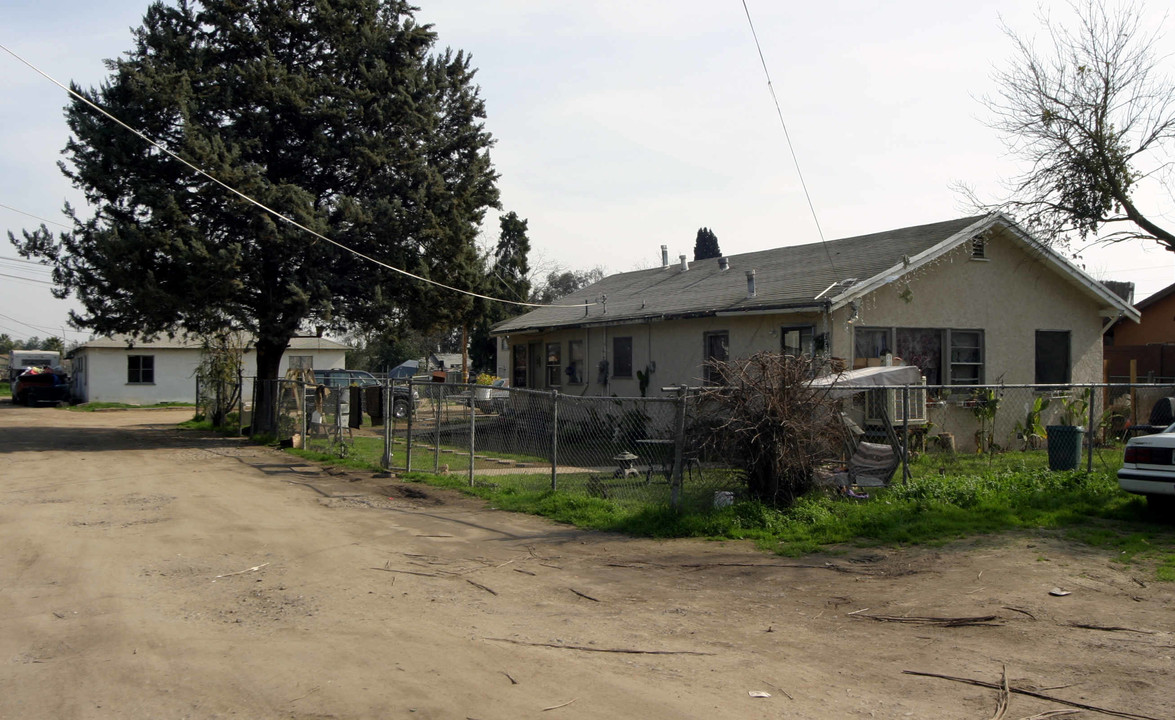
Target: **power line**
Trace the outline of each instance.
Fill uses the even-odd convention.
[[[812,200],[804,179],[796,153],[777,97],[759,40],[756,33],[746,0],[741,0],[767,81],[768,87],[775,106],[796,171],[827,258],[834,272],[838,272],[828,247]]]
[[[0,318],[3,318],[34,330],[56,336],[58,331],[44,328],[29,324],[15,318],[0,313]],[[67,331],[61,328],[61,332],[69,332],[73,334],[84,335],[88,334],[71,330]]]
[[[185,159],[126,123],[71,88],[66,86],[3,44],[0,47],[20,62],[82,102],[190,169],[235,195],[291,225],[313,236],[367,261],[410,278],[445,289],[472,297],[514,305],[528,307],[547,307],[580,308],[584,305],[554,305],[546,306],[536,303],[522,302],[493,297],[443,284],[380,261],[321,234],[307,227],[214,177],[193,163]]]
[[[32,218],[40,221],[44,223],[56,225],[68,229],[72,229],[72,227],[56,221],[46,219],[1,203],[0,202],[0,207]]]
[[[0,273],[0,277],[3,277],[45,285],[52,286],[55,284],[49,281],[32,278],[16,275],[12,275],[4,273]]]

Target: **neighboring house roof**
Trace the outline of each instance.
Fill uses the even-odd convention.
[[[1158,291],[1144,299],[1138,302],[1135,306],[1140,312],[1152,305],[1175,293],[1175,283]]]
[[[445,369],[459,367],[462,365],[462,355],[459,353],[431,353],[429,359],[432,364],[438,364]]]
[[[714,259],[691,264],[685,272],[676,265],[613,275],[546,306],[494,325],[492,332],[497,335],[562,327],[576,327],[679,318],[809,309],[836,310],[932,261],[998,225],[1010,230],[1010,234],[1040,259],[1105,306],[1105,315],[1138,319],[1138,311],[1059,254],[1031,237],[1004,214],[990,214],[811,244],[779,248],[729,256],[726,270]],[[748,297],[747,271],[755,270],[755,296]]]
[[[147,341],[134,339],[126,335],[116,335],[111,337],[100,337],[89,341],[77,347],[73,352],[86,349],[201,349],[202,343],[200,339],[194,339],[189,336],[178,336],[174,338],[162,337]],[[348,350],[349,346],[327,338],[307,337],[296,337],[291,339],[287,352],[301,350]],[[248,342],[252,345],[252,339]]]

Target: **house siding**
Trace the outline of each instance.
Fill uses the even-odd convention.
[[[196,402],[196,371],[200,363],[200,350],[196,348],[153,347],[144,343],[133,348],[82,348],[75,352],[75,367],[79,366],[73,381],[73,393],[80,402],[107,402],[144,405],[168,402]],[[327,349],[291,348],[282,357],[281,374],[288,370],[290,356],[313,356],[313,366],[317,368],[345,368],[345,350]],[[154,357],[154,382],[149,384],[128,383],[127,362],[130,355],[149,355]],[[243,376],[248,377],[256,376],[256,352],[249,351],[242,358]]]

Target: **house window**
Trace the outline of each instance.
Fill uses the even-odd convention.
[[[950,384],[955,385],[977,385],[983,382],[983,332],[978,330],[949,330],[950,361]]]
[[[984,382],[984,336],[982,330],[970,330],[931,328],[856,328],[854,341],[855,353],[854,367],[879,366],[883,357],[891,352],[905,364],[918,367],[930,385],[974,385]]]
[[[289,369],[313,369],[313,355],[308,356],[289,356]]]
[[[632,378],[633,354],[633,345],[631,337],[617,337],[613,339],[613,377],[618,378]]]
[[[130,355],[128,358],[128,384],[154,384],[154,356],[150,355]]]
[[[562,380],[561,373],[562,369],[561,360],[561,343],[547,343],[546,351],[547,386],[558,386],[562,384]]]
[[[802,326],[798,327],[781,327],[781,354],[799,357],[804,356],[812,357],[814,353],[814,326]]]
[[[581,340],[573,340],[568,342],[568,363],[566,371],[568,384],[580,384],[584,383],[583,374],[585,359],[584,342]]]
[[[1066,384],[1071,382],[1070,348],[1070,331],[1048,331],[1038,330],[1035,334],[1035,382],[1039,384],[1053,383],[1060,384]]]
[[[721,372],[713,363],[729,361],[729,333],[725,331],[704,333],[704,355],[703,376],[705,385],[717,385],[724,382],[721,376]]]
[[[854,366],[863,367],[869,364],[866,360],[880,358],[891,352],[890,332],[889,328],[871,328],[861,327],[854,330],[854,357],[860,361]]]
[[[523,344],[515,344],[512,350],[512,385],[516,388],[523,388],[528,387],[527,366],[528,368],[527,345]]]

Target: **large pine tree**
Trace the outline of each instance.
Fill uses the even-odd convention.
[[[485,113],[469,58],[461,52],[434,53],[435,33],[414,21],[412,5],[398,0],[181,0],[175,7],[158,2],[149,7],[129,53],[108,63],[111,75],[98,89],[76,90],[227,184],[328,237],[383,262],[456,287],[478,288],[483,280],[474,240],[487,207],[497,206],[496,177],[487,152],[493,142],[482,121]],[[68,211],[75,228],[54,238],[45,227],[14,241],[25,255],[52,259],[59,296],[75,293],[83,309],[72,321],[100,332],[142,336],[181,331],[203,333],[228,327],[249,331],[256,336],[259,378],[275,378],[290,338],[314,326],[381,329],[394,322],[424,329],[450,323],[470,312],[469,298],[400,276],[312,236],[233,195],[76,100],[66,108],[71,131],[62,170],[84,194],[91,213]],[[268,418],[263,395],[257,417]]]

